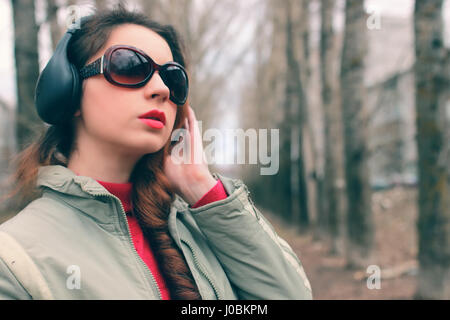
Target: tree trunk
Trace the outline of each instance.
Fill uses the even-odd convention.
[[[418,232],[419,236],[419,277],[417,297],[429,299],[450,299],[450,188],[450,174],[448,142],[448,122],[445,110],[445,104],[448,100],[449,86],[449,74],[445,72],[445,60],[448,53],[444,47],[442,12],[443,0],[430,0],[428,1],[416,1],[415,8],[415,50],[416,56],[415,73],[416,95],[416,114],[418,157],[419,189],[418,203],[419,207]]]
[[[58,19],[57,15],[58,9],[58,5],[56,4],[56,0],[47,0],[47,21],[50,25],[50,29],[52,46],[53,52],[55,49],[57,44],[61,38],[62,36],[62,31],[58,23]]]
[[[291,165],[290,154],[291,142],[290,125],[285,121],[289,118],[286,108],[284,108],[286,102],[285,98],[286,86],[285,75],[287,71],[286,52],[286,27],[285,29],[286,12],[285,8],[274,0],[268,0],[265,16],[261,18],[261,30],[263,25],[269,23],[272,30],[270,37],[265,38],[264,33],[258,35],[258,49],[257,56],[260,62],[257,68],[257,81],[254,100],[257,112],[255,127],[279,129],[279,170],[277,174],[265,177],[271,182],[264,185],[264,194],[267,194],[266,199],[262,199],[270,210],[277,213],[286,220],[290,221],[292,217],[291,212],[292,205],[291,200]],[[269,57],[263,59],[262,54],[265,44],[270,52]]]
[[[99,11],[106,10],[108,8],[107,1],[105,0],[95,0],[95,3],[98,11],[99,9]]]
[[[15,137],[13,125],[14,115],[11,109],[6,102],[0,99],[0,137],[2,137],[0,141],[0,200],[10,191],[11,184],[8,178],[10,162],[15,153]],[[11,205],[11,201],[2,201],[0,203],[0,212],[9,211]],[[3,218],[0,213],[0,220]]]
[[[160,0],[141,0],[141,4],[143,12],[149,17],[155,20],[160,21],[162,17],[161,16],[161,5]]]
[[[345,170],[348,204],[347,226],[348,238],[347,257],[349,267],[366,267],[366,262],[371,256],[373,244],[374,233],[371,208],[371,195],[368,166],[367,129],[366,91],[364,85],[364,62],[367,50],[366,23],[366,18],[363,1],[357,0],[347,0],[345,10],[346,15],[345,26],[344,44],[341,69],[342,99],[345,151]]]
[[[42,129],[43,124],[38,115],[34,105],[34,97],[35,87],[39,73],[38,50],[37,34],[38,30],[35,19],[35,10],[34,1],[22,0],[12,0],[14,23],[15,49],[15,59],[17,92],[17,115],[16,130],[18,149],[20,150]]]
[[[322,98],[324,117],[325,161],[324,185],[326,198],[322,199],[324,203],[324,208],[323,213],[319,220],[319,232],[329,235],[331,241],[333,253],[343,253],[342,224],[344,216],[344,212],[345,194],[343,184],[344,179],[343,160],[343,150],[342,117],[341,107],[336,98],[336,85],[338,80],[334,71],[336,63],[336,39],[333,29],[333,19],[335,4],[335,0],[321,0],[321,52],[320,59],[321,70]]]
[[[292,222],[298,224],[301,228],[305,228],[309,226],[308,202],[308,193],[306,181],[304,157],[304,141],[303,130],[306,117],[306,101],[300,67],[302,58],[298,56],[299,49],[305,45],[302,41],[304,34],[294,31],[304,29],[295,24],[300,22],[295,19],[297,10],[305,10],[301,7],[294,7],[294,2],[290,0],[285,0],[286,10],[286,57],[287,63],[285,107],[286,122],[290,128],[290,157],[291,163],[290,182],[292,210]]]

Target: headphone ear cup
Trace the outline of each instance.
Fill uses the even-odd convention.
[[[75,66],[70,63],[67,56],[68,46],[72,37],[72,32],[66,32],[58,44],[53,55],[40,75],[37,82],[35,92],[35,104],[38,114],[43,121],[49,124],[61,124],[69,120],[79,105],[80,100],[81,88],[79,75]]]
[[[72,71],[73,87],[72,96],[70,105],[68,105],[67,113],[65,116],[67,121],[68,120],[73,116],[76,111],[80,106],[81,96],[82,95],[81,88],[82,81],[78,70],[73,64],[69,63],[70,66]]]

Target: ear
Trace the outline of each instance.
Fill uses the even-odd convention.
[[[81,115],[81,110],[79,109],[75,112],[74,117],[77,117]]]

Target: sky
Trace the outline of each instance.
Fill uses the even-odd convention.
[[[0,99],[7,102],[11,106],[15,104],[16,86],[15,88],[14,54],[13,43],[12,12],[10,0],[0,0],[0,43],[2,43],[2,49],[0,52]],[[366,8],[379,13],[382,19],[383,15],[407,17],[413,15],[414,0],[366,0]],[[45,63],[50,57],[50,40],[48,34],[48,27],[44,24],[41,29],[40,40],[40,62],[42,70]],[[448,31],[450,28],[450,0],[446,0],[444,8],[444,15]],[[44,2],[43,0],[37,0],[36,5],[39,9],[37,15],[38,22],[44,18],[42,14]],[[450,46],[450,39],[446,39],[446,43]]]
[[[413,12],[414,2],[413,0],[366,0],[365,4],[366,8],[378,9],[380,11],[381,15],[385,15],[402,16],[406,17],[410,16]]]

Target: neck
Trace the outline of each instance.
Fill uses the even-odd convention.
[[[105,181],[115,183],[128,183],[132,171],[140,156],[127,154],[126,152],[121,152],[117,146],[106,145],[105,143],[100,143],[91,138],[85,139],[78,137],[77,142],[77,148],[71,155],[67,167],[79,175],[88,176],[96,180]]]

